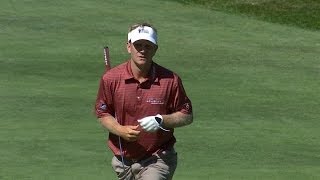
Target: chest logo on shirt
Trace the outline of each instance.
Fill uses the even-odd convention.
[[[164,104],[164,100],[160,98],[156,98],[150,97],[152,98],[147,98],[147,101],[145,102],[152,104]]]

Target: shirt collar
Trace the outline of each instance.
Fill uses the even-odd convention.
[[[159,65],[154,62],[152,62],[151,71],[150,69],[151,73],[149,73],[148,81],[149,79],[152,82],[157,82],[159,81],[158,74],[158,70],[157,72],[158,66]],[[131,62],[129,59],[126,65],[126,69],[124,73],[124,78],[125,80],[134,79],[134,78],[131,67]]]

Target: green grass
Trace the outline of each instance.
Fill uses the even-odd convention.
[[[248,180],[287,179],[320,179],[320,163],[319,102],[320,34],[316,31],[260,21],[248,17],[211,10],[196,6],[187,6],[175,2],[150,0],[142,1],[110,1],[100,0],[86,1],[82,0],[70,1],[27,1],[5,0],[0,2],[0,97],[0,179],[84,179],[116,179],[110,165],[112,153],[104,146],[106,136],[93,115],[93,106],[100,76],[104,68],[102,50],[104,45],[109,45],[113,65],[123,62],[128,56],[125,50],[126,31],[129,25],[137,21],[148,20],[158,28],[160,48],[156,58],[157,62],[177,72],[183,80],[186,89],[193,103],[195,118],[191,126],[176,129],[177,142],[176,147],[179,154],[179,163],[174,179],[244,179]]]

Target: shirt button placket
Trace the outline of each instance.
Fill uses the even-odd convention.
[[[142,91],[140,83],[137,87],[137,91],[136,96],[137,103],[135,104],[140,105],[141,105],[142,99]]]

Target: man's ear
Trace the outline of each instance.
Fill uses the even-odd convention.
[[[130,53],[131,53],[131,45],[133,45],[129,42],[126,43],[127,48],[127,52]]]
[[[158,48],[157,44],[154,49],[154,50],[153,54],[155,55],[158,49]]]

